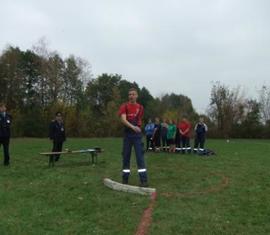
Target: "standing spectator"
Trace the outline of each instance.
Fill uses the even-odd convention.
[[[195,139],[194,147],[193,152],[195,153],[199,152],[203,152],[204,150],[205,138],[207,130],[208,132],[208,128],[207,126],[204,122],[204,118],[202,117],[200,117],[199,120],[200,121],[196,124],[194,129],[196,134]]]
[[[147,125],[145,127],[146,143],[146,148],[147,152],[148,150],[152,150],[153,148],[152,138],[154,131],[155,126],[151,119],[149,119]]]
[[[65,129],[63,120],[62,113],[61,112],[57,112],[55,115],[55,119],[50,123],[49,130],[49,138],[52,140],[53,144],[52,152],[60,152],[62,151],[63,143],[66,139]],[[54,158],[55,161],[58,161],[60,157],[60,154],[56,154],[52,157],[51,161]]]
[[[171,120],[169,120],[167,135],[167,138],[169,146],[169,152],[175,152],[175,139],[176,131],[176,127],[175,123]]]
[[[147,178],[147,170],[145,165],[143,149],[142,136],[141,128],[142,124],[142,119],[144,111],[144,107],[137,102],[138,94],[136,88],[131,88],[128,93],[128,97],[129,101],[121,105],[119,111],[119,115],[123,124],[125,128],[124,138],[123,143],[123,154],[122,177],[122,182],[127,185],[130,173],[130,161],[131,155],[132,147],[133,145],[135,149],[138,172],[140,179],[140,187],[148,187]]]
[[[155,119],[155,126],[153,136],[152,138],[153,140],[154,151],[160,151],[161,141],[160,142],[161,136],[161,129],[160,120],[157,116]]]
[[[169,144],[167,142],[167,136],[168,124],[166,119],[164,118],[161,124],[161,133],[162,147],[163,151],[166,151],[167,150],[167,146],[169,146]]]
[[[186,152],[191,153],[190,141],[191,125],[189,121],[188,121],[186,116],[184,116],[179,124],[178,128],[181,135],[182,149],[182,153],[185,154]]]
[[[177,119],[177,120],[176,124],[177,122],[176,128],[175,143],[177,151],[181,150],[181,135],[178,127],[179,125],[179,119]]]
[[[10,128],[12,120],[12,119],[11,115],[6,112],[6,106],[4,103],[0,103],[0,148],[2,144],[3,145],[4,159],[4,166],[9,166],[10,162],[9,148],[10,138]]]

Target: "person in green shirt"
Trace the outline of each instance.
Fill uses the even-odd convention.
[[[175,152],[175,140],[176,130],[176,126],[173,120],[170,119],[168,124],[167,135],[167,139],[169,147],[169,152]]]

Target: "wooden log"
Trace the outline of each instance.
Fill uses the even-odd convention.
[[[141,187],[124,184],[119,183],[108,178],[105,178],[103,181],[105,186],[106,186],[112,189],[117,191],[121,191],[125,192],[138,194],[143,195],[151,195],[156,192],[156,190],[155,188],[151,188]]]

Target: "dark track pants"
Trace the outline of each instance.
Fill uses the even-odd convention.
[[[155,134],[153,138],[153,146],[155,151],[157,149],[155,148],[160,148],[161,146],[161,136],[158,134],[159,135]]]
[[[162,146],[163,150],[167,150],[166,147],[168,146],[167,135],[162,135],[161,138],[162,142]]]
[[[143,146],[142,139],[142,135],[137,133],[125,133],[124,139],[123,142],[123,153],[122,151],[123,156],[123,160],[122,177],[123,183],[128,183],[128,179],[130,174],[130,160],[131,156],[132,146],[134,146],[139,177],[140,177],[140,182],[142,183],[146,183],[147,181],[147,172],[144,159]]]
[[[194,148],[193,150],[194,152],[203,151],[204,149],[205,137],[204,133],[203,135],[198,134],[200,135],[197,134],[195,138]]]
[[[178,128],[176,133],[175,140],[175,144],[177,148],[181,148],[181,140],[182,138],[180,134]]]
[[[9,165],[10,161],[9,150],[9,145],[10,139],[8,138],[0,138],[0,146],[3,145],[4,161],[4,165]]]
[[[52,152],[61,152],[62,150],[63,142],[53,141],[53,147]],[[55,154],[54,157],[55,160],[58,161],[60,157],[60,154]]]
[[[187,153],[191,153],[190,140],[190,138],[186,136],[182,136],[181,138],[182,146],[182,153],[189,152]]]

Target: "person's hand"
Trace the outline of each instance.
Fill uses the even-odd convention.
[[[137,126],[134,126],[133,129],[136,133],[140,133],[141,132],[141,128]]]

